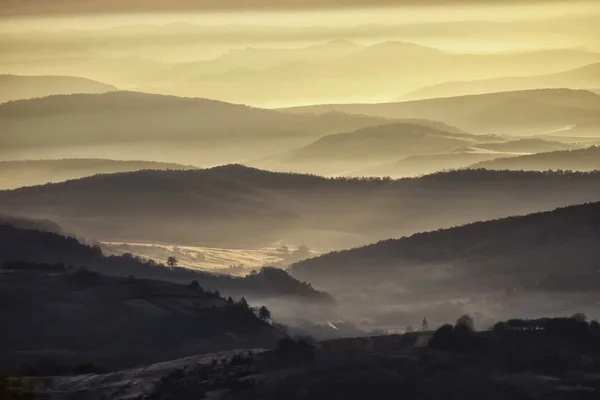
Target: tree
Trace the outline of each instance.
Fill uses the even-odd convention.
[[[178,262],[178,260],[173,256],[169,256],[167,260],[167,265],[172,268],[177,266]]]
[[[465,314],[460,317],[457,320],[455,327],[455,329],[459,330],[463,330],[471,332],[475,330],[474,318],[467,314]]]
[[[587,316],[583,313],[576,313],[572,316],[572,320],[573,319],[579,322],[586,322],[587,320]]]
[[[234,301],[232,297],[230,296],[229,296],[226,301],[227,304],[229,305],[233,305],[234,303]]]
[[[261,320],[265,321],[269,321],[271,318],[271,313],[267,308],[267,307],[263,305],[263,306],[260,307],[258,311],[258,316]]]
[[[194,280],[187,286],[191,289],[195,290],[199,290],[200,288],[200,286],[197,280]]]
[[[249,308],[249,307],[248,303],[244,297],[241,297],[239,301],[239,304],[243,307],[247,309]]]

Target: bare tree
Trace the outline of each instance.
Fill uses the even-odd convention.
[[[271,313],[267,308],[267,307],[263,305],[263,306],[260,307],[258,311],[258,316],[261,320],[265,321],[269,321],[271,318]]]
[[[178,262],[178,260],[173,256],[169,256],[167,260],[167,265],[172,268],[177,266]]]

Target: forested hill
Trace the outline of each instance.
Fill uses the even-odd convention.
[[[553,209],[557,207],[600,200],[600,173],[533,172],[464,170],[399,180],[377,179],[324,178],[318,176],[271,172],[235,165],[203,170],[179,171],[143,171],[97,176],[64,182],[0,192],[0,213],[55,220],[66,230],[85,237],[111,241],[138,241],[161,242],[218,247],[234,247],[271,244],[276,241],[290,239],[296,243],[327,248],[331,239],[337,248],[369,243],[378,240],[478,221]],[[351,234],[354,241],[345,240]]]
[[[221,291],[223,295],[244,296],[251,298],[288,297],[299,297],[307,300],[333,302],[332,298],[327,294],[315,291],[310,284],[300,282],[291,277],[284,271],[273,268],[263,268],[259,273],[242,278],[213,274],[182,268],[169,268],[162,264],[133,257],[129,254],[121,256],[104,256],[99,247],[82,244],[77,239],[50,232],[44,232],[31,229],[23,229],[0,224],[0,264],[17,261],[44,263],[59,263],[81,267],[108,275],[125,277],[132,275],[139,278],[160,280],[186,284],[196,280],[203,288]]]
[[[319,283],[358,282],[370,280],[396,279],[404,285],[417,281],[426,286],[438,284],[440,289],[488,290],[492,288],[510,288],[528,286],[542,290],[583,292],[600,288],[600,277],[597,272],[600,261],[600,254],[596,251],[600,238],[600,202],[557,209],[553,211],[470,224],[458,227],[417,234],[399,239],[390,239],[359,248],[331,253],[294,264],[291,268],[292,275],[301,279],[310,279]]]

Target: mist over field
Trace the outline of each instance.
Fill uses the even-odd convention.
[[[597,247],[600,229],[600,3],[581,0],[327,0],[119,1],[31,0],[26,2],[0,1],[0,326],[0,398],[74,399],[378,399],[597,399],[600,392],[600,274]]]

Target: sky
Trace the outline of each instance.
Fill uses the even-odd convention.
[[[160,0],[9,0],[0,0],[1,12],[5,15],[27,15],[77,13],[98,13],[183,10],[207,11],[212,10],[246,10],[263,11],[268,10],[333,9],[388,7],[419,6],[443,6],[522,5],[531,4],[574,3],[579,1],[543,0],[172,0],[166,1]]]
[[[0,31],[32,29],[55,30],[72,28],[77,29],[92,29],[137,24],[163,24],[177,22],[195,23],[207,26],[239,24],[248,25],[290,26],[348,26],[377,24],[427,23],[431,22],[473,20],[488,21],[513,21],[588,15],[597,13],[600,19],[600,1],[521,0],[297,0],[91,0],[0,0]]]

